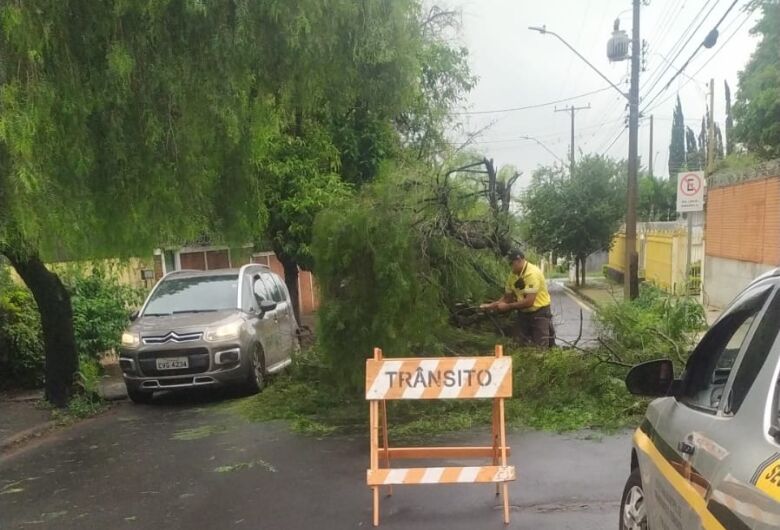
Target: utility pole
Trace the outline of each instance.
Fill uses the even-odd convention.
[[[631,59],[631,86],[628,94],[615,84],[562,37],[544,26],[529,26],[529,30],[538,32],[543,35],[548,34],[556,38],[576,55],[613,88],[628,100],[630,109],[629,120],[629,155],[625,244],[625,268],[624,295],[627,301],[638,297],[638,256],[636,244],[638,148],[639,104],[639,78],[641,46],[640,33],[640,0],[632,0],[633,8],[633,18],[632,39],[628,38],[627,33],[619,29],[619,18],[614,22],[612,38],[607,42],[607,56],[611,62]],[[628,54],[629,42],[631,47],[631,55]]]
[[[715,137],[714,114],[714,79],[710,79],[710,97],[708,113],[709,122],[708,127],[707,158],[707,178],[709,178],[714,171],[715,155]]]
[[[653,124],[653,115],[650,115],[649,128],[649,152],[648,169],[651,179],[654,175],[653,170],[653,160],[654,156],[653,151],[653,134],[654,136],[653,129],[654,131]]]
[[[559,109],[557,107],[553,110],[556,112],[570,112],[571,116],[571,141],[570,148],[571,146],[570,157],[570,177],[573,177],[575,166],[575,112],[579,110],[587,110],[591,108],[589,103],[587,106],[577,107],[573,105]]]
[[[631,45],[631,81],[629,93],[629,149],[625,245],[626,254],[625,258],[626,268],[624,276],[624,296],[626,300],[634,300],[638,295],[638,259],[636,231],[637,211],[637,204],[638,146],[639,109],[639,79],[641,43],[640,36],[640,0],[633,0],[633,21]]]

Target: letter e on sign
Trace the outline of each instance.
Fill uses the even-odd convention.
[[[702,211],[704,208],[704,173],[700,171],[678,173],[677,200],[677,211],[681,213]]]

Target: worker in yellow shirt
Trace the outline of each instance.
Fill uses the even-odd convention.
[[[499,300],[479,306],[482,310],[503,312],[517,311],[517,321],[513,329],[513,335],[521,345],[529,345],[545,348],[553,347],[555,343],[555,334],[552,321],[551,300],[542,271],[536,266],[527,261],[521,249],[512,249],[508,254],[511,270],[506,282],[504,295]]]

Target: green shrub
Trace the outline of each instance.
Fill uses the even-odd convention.
[[[361,385],[364,358],[372,356],[373,347],[381,347],[388,356],[435,355],[444,353],[444,346],[438,338],[447,328],[448,320],[460,304],[471,306],[501,295],[508,266],[488,250],[474,250],[448,235],[441,226],[442,220],[430,213],[420,213],[420,202],[399,193],[399,188],[411,183],[393,182],[391,174],[387,179],[363,188],[362,193],[347,203],[320,213],[315,223],[312,248],[321,296],[317,330],[318,346],[338,373],[338,380],[355,392]]]
[[[23,287],[13,283],[7,278],[0,281],[0,386],[12,384],[23,388],[40,386],[43,382],[44,366],[44,358],[40,319],[36,303],[30,291]]]
[[[363,359],[371,356],[373,347],[378,346],[395,356],[409,355],[412,351],[433,346],[432,333],[446,321],[445,307],[439,303],[438,285],[431,281],[419,251],[414,233],[409,231],[403,214],[386,207],[358,202],[320,214],[315,227],[313,247],[322,302],[318,315],[318,343],[339,373],[338,378],[346,386],[356,388],[361,384]],[[445,276],[450,273],[445,270],[441,274]]]
[[[609,431],[634,424],[644,411],[646,402],[628,394],[623,379],[627,370],[601,361],[598,357],[570,350],[554,349],[548,352],[512,349],[505,352],[513,356],[514,382],[514,397],[506,401],[507,423],[513,427],[529,427],[557,431],[567,431],[589,428]],[[368,407],[363,395],[339,389],[332,366],[314,351],[306,351],[295,361],[289,373],[277,377],[261,394],[226,405],[232,410],[252,421],[287,420],[294,431],[321,437],[333,433],[363,433],[366,429]],[[491,400],[404,400],[388,402],[391,438],[416,438],[486,426],[491,420]],[[495,341],[495,336],[483,335],[473,343],[483,355]],[[463,354],[477,352],[459,350]]]
[[[672,358],[679,365],[683,365],[688,354],[695,345],[697,333],[706,328],[705,309],[692,297],[670,295],[653,286],[643,284],[638,298],[632,301],[605,305],[598,310],[597,317],[600,328],[600,338],[608,354],[618,361],[627,364],[632,364],[646,360],[662,357]]]
[[[102,373],[102,367],[97,359],[84,355],[79,355],[79,368],[77,374],[77,384],[83,394],[89,397],[95,397],[98,395],[99,385]]]
[[[142,293],[137,289],[121,284],[111,271],[102,267],[95,267],[89,275],[78,271],[71,271],[64,274],[63,279],[70,294],[73,308],[74,326],[77,350],[80,355],[96,359],[105,352],[118,347],[122,332],[129,322],[128,316],[131,308],[136,307],[142,303]]]

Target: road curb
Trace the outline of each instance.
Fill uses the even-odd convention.
[[[8,449],[22,442],[34,437],[38,437],[55,428],[58,424],[54,421],[50,421],[28,428],[0,441],[0,453],[4,452]]]
[[[563,289],[566,293],[573,297],[578,301],[585,305],[590,311],[595,312],[597,311],[597,305],[591,298],[584,295],[567,286],[564,282],[559,284]]]

